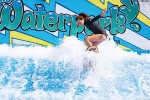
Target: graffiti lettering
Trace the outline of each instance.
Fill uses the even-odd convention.
[[[21,1],[15,0],[11,2],[11,6],[7,4],[2,7],[1,11],[1,15],[0,30],[6,29],[10,30],[14,30],[16,29],[21,25],[20,27],[24,30],[31,29],[41,30],[45,30],[45,29],[49,31],[53,32],[59,29],[61,31],[65,31],[65,24],[70,22],[71,21],[71,17],[68,15],[64,15],[60,14],[59,17],[56,13],[52,12],[46,12],[43,5],[36,5],[37,9],[37,11],[25,11],[23,14],[23,5]],[[14,15],[11,13],[13,10],[14,14]],[[13,17],[13,21],[12,19]]]
[[[117,8],[116,6],[112,8],[111,11],[111,16],[112,14],[111,19],[112,19],[110,32],[111,32],[112,35],[114,35],[118,33],[123,33],[125,30],[125,17],[122,15],[118,15],[118,6]]]
[[[31,29],[43,31],[41,30],[47,30],[51,32],[54,32],[58,30],[64,32],[66,31],[65,25],[70,25],[70,35],[72,35],[76,36],[84,30],[87,35],[91,35],[92,34],[88,29],[83,27],[84,26],[77,26],[76,23],[75,19],[76,15],[72,16],[65,14],[57,14],[54,12],[46,12],[45,8],[42,4],[40,5],[36,5],[37,10],[31,11],[26,10],[25,12],[23,9],[23,3],[19,0],[14,0],[9,4],[7,4],[7,3],[1,7],[0,18],[0,30],[6,29],[11,30],[15,30],[19,27],[20,27],[24,30],[26,30]],[[128,0],[125,2],[122,1],[123,5],[119,8],[118,6],[113,6],[110,10],[111,17],[102,18],[99,20],[100,26],[104,29],[109,26],[110,26],[110,32],[112,35],[116,35],[118,33],[124,33],[126,28],[126,24],[130,24],[130,25],[134,30],[139,31],[140,27],[138,23],[132,21],[136,18],[136,17],[139,11],[139,7],[137,1],[135,0]],[[120,15],[119,11],[123,12]]]
[[[137,0],[121,0],[121,1],[124,5],[120,7],[120,11],[123,12],[126,16],[126,21],[127,19],[126,24],[130,24],[131,22],[131,27],[136,31],[139,31],[140,29],[140,28],[139,24],[135,23],[132,23],[133,20],[135,19],[139,12],[139,5]]]
[[[19,25],[21,21],[23,12],[23,7],[21,6],[23,6],[21,2],[22,1],[14,1],[10,4],[12,4],[12,7],[9,7],[11,6],[7,4],[2,7],[1,12],[1,19],[0,26],[0,30],[4,30],[2,29],[6,28],[10,30],[15,30]],[[13,9],[14,11],[14,18],[12,18],[11,13]]]

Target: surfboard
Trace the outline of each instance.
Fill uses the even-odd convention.
[[[88,57],[84,58],[84,61],[83,66],[84,70],[88,71],[92,69],[96,66],[96,63],[94,59],[92,58],[94,57],[89,56],[91,57]],[[91,47],[87,47],[86,51],[94,52],[95,53],[99,53],[99,51],[97,47],[95,46],[89,46]]]
[[[86,51],[91,51],[97,53],[99,53],[99,51],[97,47],[95,46],[89,46],[91,47],[87,47]]]

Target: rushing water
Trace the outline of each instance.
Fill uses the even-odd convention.
[[[99,46],[100,53],[96,54],[91,52],[85,52],[85,47],[83,43],[74,37],[70,37],[65,40],[63,44],[57,47],[39,47],[41,46],[29,47],[22,46],[16,47],[12,47],[5,45],[0,45],[0,100],[54,100],[149,100],[150,98],[150,54],[146,54],[138,55],[137,53],[124,51],[117,47],[114,42],[110,41],[106,41]],[[93,67],[89,70],[83,69],[83,64],[89,64],[85,61],[85,57],[93,63]]]

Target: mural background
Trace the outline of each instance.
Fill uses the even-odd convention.
[[[67,14],[71,16],[77,15],[78,13],[83,12],[84,12],[91,16],[95,16],[99,14],[103,10],[101,9],[107,8],[108,10],[105,17],[107,17],[111,16],[111,11],[110,13],[111,8],[116,6],[118,8],[125,4],[123,4],[123,2],[128,4],[130,2],[135,2],[139,3],[139,12],[138,14],[132,22],[137,23],[140,25],[140,31],[135,31],[132,27],[131,29],[131,24],[126,25],[126,29],[124,33],[123,34],[111,35],[110,31],[110,27],[106,27],[108,36],[108,40],[112,40],[112,39],[123,49],[128,50],[139,51],[146,50],[150,50],[150,11],[149,13],[150,5],[150,1],[146,0],[139,0],[138,2],[135,0],[71,0],[73,1],[67,0],[22,0],[22,1],[24,5],[24,11],[27,10],[32,11],[37,9],[35,5],[39,4],[41,5],[42,4],[45,8],[46,12],[52,11],[58,14]],[[31,29],[27,30],[22,30],[20,27],[15,30],[11,31],[6,29],[1,31],[0,32],[0,42],[1,44],[20,45],[34,45],[53,46],[58,45],[60,44],[62,39],[65,37],[72,35],[71,33],[70,35],[70,24],[65,24],[66,31],[62,31],[64,32],[58,30],[54,32],[51,32],[47,30],[42,31],[32,30]],[[74,35],[81,40],[83,40],[87,35],[83,32]],[[10,2],[7,0],[2,0],[0,4],[1,4],[1,8],[4,4],[4,2]],[[126,19],[130,18],[126,15]],[[135,11],[131,12],[132,13]]]

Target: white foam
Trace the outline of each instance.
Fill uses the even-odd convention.
[[[149,89],[150,85],[150,76],[149,78],[150,70],[150,54],[146,54],[138,55],[137,53],[124,51],[115,45],[114,41],[105,41],[98,47],[100,52],[99,54],[85,52],[85,45],[74,37],[70,37],[65,39],[63,44],[57,47],[42,47],[38,46],[32,47],[25,47],[21,46],[17,47],[12,47],[5,45],[0,45],[0,81],[0,99],[21,99],[25,100],[29,99],[36,100],[63,100],[81,100],[100,100],[129,100],[142,99],[142,100],[150,98],[150,93]],[[84,58],[88,58],[93,61],[96,65],[93,69],[85,73],[83,69]],[[27,90],[28,88],[30,89],[30,85],[27,85],[29,79],[34,83],[31,90]],[[38,85],[42,84],[41,87]],[[61,86],[60,88],[56,86]]]

